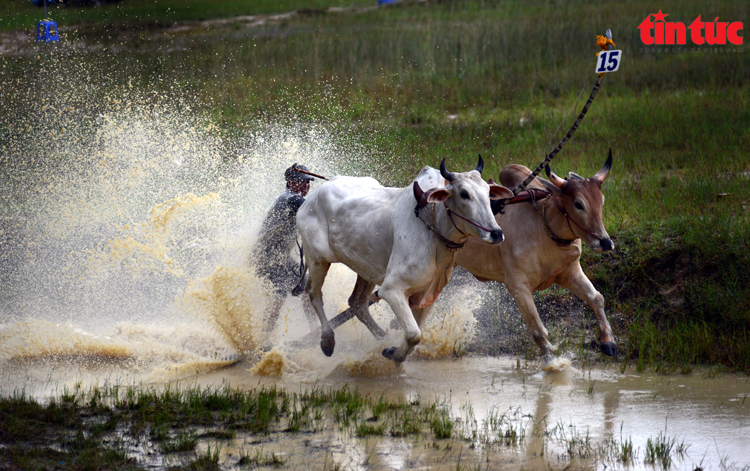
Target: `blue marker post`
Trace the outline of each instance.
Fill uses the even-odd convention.
[[[43,41],[46,43],[59,42],[58,28],[55,21],[47,18],[47,10],[46,5],[48,1],[44,0],[44,5],[45,19],[40,21],[37,25],[36,38],[36,42]]]

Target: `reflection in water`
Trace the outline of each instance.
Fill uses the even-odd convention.
[[[742,403],[750,391],[747,379],[729,375],[710,379],[697,375],[668,377],[645,374],[620,374],[608,368],[587,370],[585,374],[575,371],[551,372],[517,369],[513,358],[414,359],[404,363],[402,371],[383,377],[357,377],[325,364],[329,362],[340,366],[349,360],[335,358],[309,362],[301,370],[274,377],[259,378],[248,374],[252,361],[194,378],[199,385],[216,385],[226,381],[242,389],[271,384],[293,390],[320,387],[355,386],[362,393],[394,400],[447,403],[457,421],[452,439],[376,437],[360,439],[332,432],[305,445],[302,437],[274,437],[269,444],[273,450],[302,450],[322,466],[327,456],[354,469],[401,469],[406,468],[455,469],[458,462],[473,469],[477,465],[491,469],[540,469],[550,466],[563,468],[572,462],[588,467],[600,462],[604,447],[632,441],[635,452],[634,460],[626,469],[652,469],[644,464],[647,439],[655,440],[661,433],[689,446],[687,455],[673,455],[675,469],[693,469],[701,463],[704,469],[720,469],[719,464],[726,456],[739,470],[750,463],[745,451],[750,430],[750,403]],[[521,433],[516,443],[506,439],[513,429]],[[318,368],[319,376],[311,376],[308,368]],[[289,458],[298,465],[305,461],[301,458]]]
[[[609,391],[604,393],[603,405],[604,407],[604,414],[603,418],[606,432],[610,435],[614,435],[619,429],[616,423],[620,401],[620,391],[614,392]]]

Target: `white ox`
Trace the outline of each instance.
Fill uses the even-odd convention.
[[[602,222],[602,210],[604,202],[601,186],[607,177],[612,163],[612,151],[601,170],[592,177],[585,179],[571,172],[565,181],[546,168],[550,181],[537,178],[529,184],[528,189],[537,189],[537,210],[530,204],[523,203],[506,206],[504,214],[497,214],[496,219],[506,230],[507,241],[500,247],[490,247],[469,239],[465,248],[458,253],[455,261],[481,281],[494,280],[504,284],[512,295],[535,342],[541,350],[546,362],[551,359],[554,348],[548,340],[548,333],[541,321],[533,299],[533,292],[545,289],[553,283],[569,290],[588,303],[595,313],[599,327],[602,353],[616,357],[617,350],[604,310],[604,299],[583,272],[580,264],[581,238],[596,252],[611,251],[614,246]],[[500,183],[513,189],[532,172],[522,165],[508,165],[500,173]]]
[[[349,303],[358,318],[367,324],[374,333],[382,333],[369,316],[367,300],[376,285],[381,285],[377,294],[388,302],[404,330],[404,341],[400,347],[385,348],[383,356],[401,363],[421,340],[421,327],[437,297],[450,279],[456,252],[453,244],[460,244],[473,235],[487,245],[502,243],[504,236],[491,211],[490,200],[513,196],[509,190],[493,183],[487,184],[481,177],[483,163],[481,156],[477,168],[467,173],[449,173],[442,161],[440,173],[428,167],[422,168],[415,183],[401,189],[384,187],[372,178],[336,177],[321,186],[306,199],[297,214],[297,225],[302,241],[309,278],[305,288],[322,325],[321,348],[326,356],[332,356],[335,344],[334,333],[324,312],[321,288],[331,263],[343,263],[358,274],[357,281]],[[415,217],[415,207],[420,199],[426,206],[419,211],[420,217]],[[434,232],[426,227],[425,221],[434,226]],[[431,189],[423,194],[420,188]]]

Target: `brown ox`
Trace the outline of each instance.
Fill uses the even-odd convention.
[[[569,290],[588,303],[595,313],[599,327],[602,353],[616,357],[616,346],[604,309],[604,299],[583,272],[580,264],[581,238],[597,253],[612,250],[614,246],[602,223],[602,210],[604,202],[601,186],[611,169],[612,157],[611,151],[602,169],[592,177],[585,179],[571,172],[566,180],[560,178],[546,168],[550,181],[537,178],[528,185],[528,192],[519,193],[519,200],[533,192],[531,204],[515,204],[506,206],[504,214],[496,214],[496,220],[503,229],[506,237],[505,244],[491,246],[469,237],[464,249],[458,252],[455,262],[483,281],[494,280],[504,284],[512,295],[546,361],[550,360],[555,349],[548,340],[548,333],[541,321],[533,299],[533,291],[546,289],[553,283]],[[522,165],[508,165],[500,172],[499,179],[504,186],[514,188],[532,172]]]

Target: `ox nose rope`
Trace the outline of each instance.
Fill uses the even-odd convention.
[[[560,212],[565,216],[567,221],[568,221],[568,225],[572,233],[572,227],[570,227],[570,222],[572,222],[581,230],[588,235],[600,241],[600,243],[603,239],[591,233],[585,229],[572,218],[568,214],[565,208],[561,208],[556,197],[552,194],[555,205]]]
[[[431,215],[432,225],[420,218],[429,230],[435,233],[438,238],[449,251],[457,251],[464,247],[465,242],[459,243],[452,241],[438,232],[435,221],[435,216],[434,212],[435,208],[435,204],[431,203]],[[490,233],[492,233],[492,231],[462,216],[449,208],[445,202],[443,203],[449,218],[455,229],[459,231],[464,236],[469,236],[459,228],[458,228],[452,216],[454,215],[477,227]],[[415,216],[419,218],[419,210],[422,206],[418,205],[415,209]]]
[[[544,200],[541,210],[539,209],[536,198],[536,192],[529,192],[529,202],[532,206],[541,216],[548,236],[560,247],[566,247],[573,243],[578,238],[572,239],[565,239],[557,235],[552,229],[546,217],[546,206],[549,196],[555,196],[548,192],[548,196]]]
[[[431,210],[432,226],[425,223],[429,229],[433,231],[439,239],[449,251],[455,252],[463,248],[465,244],[465,242],[458,243],[453,241],[442,235],[437,231],[434,212],[435,205],[434,202],[431,206]],[[462,231],[458,231],[465,235]],[[455,222],[454,225],[455,228]]]
[[[491,234],[492,232],[491,230],[484,227],[464,217],[452,210],[448,207],[446,202],[444,202],[444,206],[451,221],[456,229],[464,235],[467,235],[457,227],[453,218],[453,214],[476,227],[481,229]]]
[[[429,230],[432,231],[448,250],[452,252],[458,251],[464,247],[465,243],[459,243],[452,241],[444,236],[438,232],[435,221],[435,217],[434,212],[435,205],[433,202],[431,205],[431,213],[432,225],[419,217],[419,210],[423,207],[419,203],[415,209],[415,216],[422,221]]]

